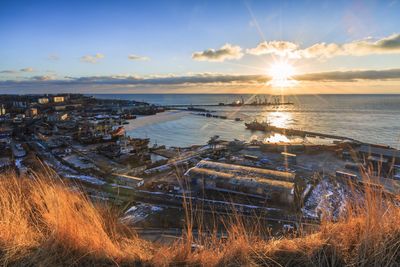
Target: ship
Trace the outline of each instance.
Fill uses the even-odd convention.
[[[255,100],[249,103],[245,103],[245,102],[242,96],[241,99],[228,104],[220,103],[217,105],[222,106],[279,106],[290,105],[294,105],[294,103],[289,101],[285,102],[280,100],[279,97],[273,97],[271,102],[268,101],[266,97],[265,96],[262,100],[260,96],[255,96]]]
[[[246,128],[252,130],[267,131],[275,127],[271,126],[268,122],[258,122],[257,120],[253,120],[255,121],[249,123],[245,123]]]
[[[294,105],[294,103],[292,102],[284,102],[279,99],[279,97],[273,97],[272,101],[270,103],[264,95],[264,99],[262,101],[261,97],[257,96],[255,96],[255,100],[252,102],[245,105],[254,106],[275,106],[290,105]]]

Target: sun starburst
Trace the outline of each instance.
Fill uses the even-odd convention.
[[[289,87],[294,86],[297,82],[292,78],[295,74],[295,68],[290,63],[283,61],[279,62],[277,62],[271,65],[267,72],[267,73],[271,78],[271,79],[268,84],[272,86],[273,87]]]

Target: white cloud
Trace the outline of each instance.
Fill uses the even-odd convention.
[[[281,56],[286,56],[292,58],[328,58],[338,56],[362,56],[376,54],[400,54],[400,34],[394,34],[380,39],[367,38],[362,40],[358,40],[342,44],[321,42],[302,49],[297,44],[286,41],[275,41],[263,42],[257,45],[255,48],[247,49],[246,52],[250,54],[257,55],[271,54]]]
[[[52,86],[96,86],[100,85],[105,86],[127,86],[125,87],[142,85],[151,86],[197,85],[213,84],[226,85],[241,85],[245,86],[258,85],[264,85],[272,79],[269,76],[260,74],[249,75],[212,73],[193,73],[181,76],[173,75],[151,76],[147,77],[134,75],[90,76],[76,77],[63,77],[61,78],[54,74],[40,76],[28,77],[22,80],[18,79],[12,80],[0,80],[0,88],[11,88],[11,87],[43,85]],[[358,70],[338,71],[311,73],[307,73],[294,76],[293,79],[299,82],[346,82],[369,81],[400,81],[400,69],[386,69],[382,70]]]
[[[30,67],[25,68],[21,69],[20,68],[20,72],[34,72],[34,69]]]
[[[150,60],[150,58],[145,56],[141,56],[132,54],[131,53],[128,57],[129,60],[138,61],[146,61]]]
[[[240,46],[237,46],[229,44],[226,44],[219,49],[208,49],[204,51],[199,52],[195,52],[191,55],[193,60],[202,61],[206,61],[221,62],[226,60],[239,59],[243,56],[242,50]]]
[[[283,56],[289,56],[294,51],[298,49],[298,45],[292,42],[284,41],[266,41],[259,43],[255,48],[247,49],[246,51],[248,54],[257,55],[273,54]]]
[[[84,62],[89,63],[93,63],[93,64],[98,62],[99,60],[104,58],[105,56],[102,54],[98,53],[94,55],[86,55],[81,57],[81,61]]]
[[[342,49],[341,49],[340,45],[333,43],[328,44],[324,43],[317,43],[305,49],[299,50],[293,52],[294,57],[305,58],[311,58],[320,57],[324,58],[331,57],[335,55],[342,55],[343,53]]]

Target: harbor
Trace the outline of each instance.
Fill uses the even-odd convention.
[[[230,107],[253,106],[271,106],[275,107],[284,106],[290,106],[295,104],[289,101],[283,101],[278,97],[274,97],[270,100],[265,96],[263,97],[259,96],[255,96],[253,100],[245,101],[243,97],[240,98],[230,103],[220,102],[217,104],[187,104],[167,105],[163,107],[168,108],[186,108],[190,111],[205,111],[203,112],[209,111],[203,108],[198,107],[218,107],[225,106]]]
[[[259,122],[256,120],[254,121],[249,123],[245,123],[245,125],[248,130],[255,131],[272,132],[282,134],[286,136],[310,137],[328,138],[338,140],[345,140],[361,144],[361,142],[357,140],[348,137],[329,134],[324,133],[320,133],[308,131],[294,129],[290,129],[278,127],[272,125],[267,122]]]
[[[190,105],[185,108],[156,105],[142,101],[103,99],[71,94],[66,95],[5,96],[3,100],[6,113],[1,122],[2,170],[13,169],[21,175],[29,175],[45,165],[65,181],[80,187],[94,199],[101,199],[121,207],[131,206],[125,213],[135,227],[147,227],[169,231],[183,226],[179,223],[184,220],[185,206],[189,202],[205,215],[211,226],[213,216],[224,217],[235,214],[250,218],[254,216],[266,221],[277,234],[288,229],[314,229],[322,218],[322,211],[328,206],[334,218],[343,212],[346,201],[355,197],[348,184],[350,182],[361,188],[368,176],[368,183],[380,187],[389,195],[400,191],[400,152],[388,146],[377,145],[338,135],[276,126],[271,122],[249,121],[239,113],[226,114],[216,107],[214,111],[208,110],[207,106]],[[152,128],[158,125],[170,125],[167,136],[163,129]],[[180,138],[180,145],[173,140],[169,143],[167,138]],[[226,199],[230,199],[231,208],[227,209]],[[324,189],[329,191],[329,197],[325,197]],[[230,106],[217,105],[224,110]],[[184,138],[189,138],[189,142],[183,143]],[[143,235],[152,235],[144,230]]]

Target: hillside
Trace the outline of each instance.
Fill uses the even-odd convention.
[[[213,236],[200,240],[194,240],[189,230],[180,241],[171,246],[150,243],[139,238],[133,229],[124,224],[119,211],[105,203],[93,202],[75,186],[67,185],[52,175],[36,175],[35,179],[17,177],[13,174],[0,174],[0,265],[59,266],[73,265],[86,266],[139,266],[193,265],[200,266],[344,266],[396,266],[400,264],[399,248],[400,244],[400,208],[385,200],[380,192],[376,192],[366,189],[366,199],[360,206],[352,205],[349,209],[348,216],[335,223],[325,220],[317,232],[307,235],[299,233],[294,237],[271,238],[267,240],[257,234],[257,223],[252,227],[245,227],[239,220],[227,227],[228,235],[227,239],[220,240]]]

